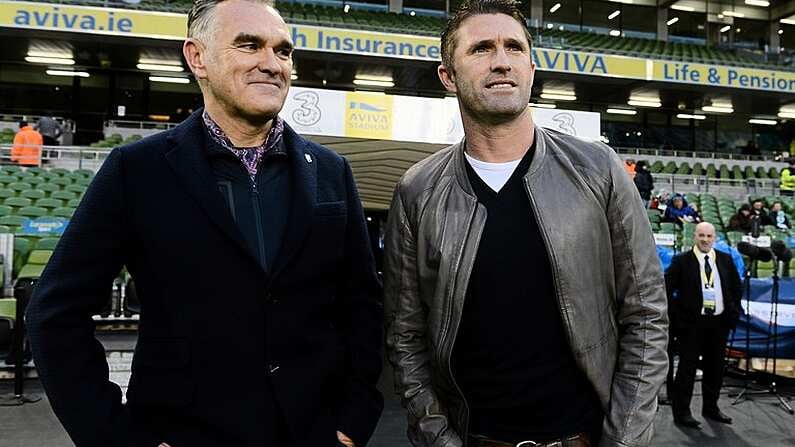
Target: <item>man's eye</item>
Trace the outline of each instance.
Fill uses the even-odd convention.
[[[258,45],[253,43],[249,43],[247,44],[242,44],[238,46],[238,48],[251,51],[255,51],[258,49]]]
[[[484,53],[488,51],[489,50],[485,47],[477,47],[476,49],[475,47],[474,53]]]

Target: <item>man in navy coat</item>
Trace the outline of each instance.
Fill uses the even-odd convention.
[[[382,316],[380,292],[362,209],[348,162],[333,152],[301,138],[278,117],[289,89],[293,46],[286,24],[268,2],[253,0],[197,0],[190,14],[183,53],[201,88],[205,106],[175,128],[111,152],[88,191],[38,283],[26,315],[37,369],[56,414],[77,446],[364,446],[375,429],[384,402],[376,387],[382,363]],[[103,346],[95,339],[92,317],[107,303],[112,280],[124,265],[134,277],[141,302],[139,333],[125,405],[119,387],[109,381]]]

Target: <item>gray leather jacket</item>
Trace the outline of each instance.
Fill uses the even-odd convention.
[[[542,128],[535,127],[536,151],[524,182],[549,254],[562,319],[575,360],[595,388],[606,414],[600,446],[645,446],[650,442],[657,395],[667,373],[667,313],[664,283],[650,228],[639,195],[616,153],[608,146]],[[408,411],[409,439],[414,446],[456,447],[465,445],[468,422],[468,406],[451,372],[451,355],[459,326],[469,278],[486,218],[486,207],[479,205],[466,175],[463,142],[440,151],[410,168],[398,183],[389,216],[385,239],[385,304],[389,358],[394,367],[396,387]]]

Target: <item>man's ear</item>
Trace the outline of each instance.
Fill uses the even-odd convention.
[[[458,93],[455,85],[455,75],[454,71],[443,64],[440,64],[437,69],[437,73],[441,82],[447,91],[453,93]]]
[[[207,79],[206,61],[207,55],[206,48],[201,41],[194,38],[187,38],[183,44],[183,55],[189,68],[197,79]]]

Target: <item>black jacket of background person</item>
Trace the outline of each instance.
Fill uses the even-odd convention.
[[[668,308],[671,325],[674,330],[679,327],[692,327],[698,324],[703,306],[703,302],[700,265],[695,253],[691,250],[675,255],[665,274],[665,280],[668,299]],[[724,309],[720,316],[726,328],[734,328],[741,314],[741,301],[743,287],[737,270],[732,260],[731,256],[718,250],[714,250],[721,283]],[[673,296],[676,291],[677,297]]]
[[[364,446],[377,424],[384,401],[376,386],[382,364],[382,310],[380,293],[361,205],[348,162],[334,152],[305,140],[287,127],[283,137],[288,152],[292,200],[283,243],[271,271],[266,273],[246,245],[221,194],[202,147],[205,137],[199,111],[176,128],[112,151],[88,189],[39,282],[26,315],[37,369],[54,410],[77,446],[155,446],[164,441],[175,447],[202,446],[269,446],[263,424],[274,417],[264,396],[273,394],[295,446],[335,446],[337,429]],[[93,316],[107,303],[111,282],[124,264],[135,278],[142,310],[126,405],[122,405],[120,388],[109,381],[104,349],[94,336]]]

